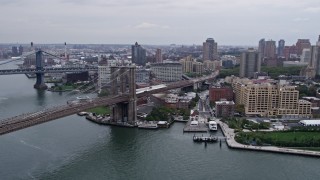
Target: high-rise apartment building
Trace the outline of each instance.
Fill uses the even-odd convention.
[[[218,55],[217,48],[217,44],[214,40],[213,38],[208,38],[203,44],[203,60],[212,60],[216,59]]]
[[[297,43],[296,44],[297,50],[297,54],[299,57],[302,53],[303,49],[307,48],[309,49],[311,48],[311,44],[309,39],[298,39]]]
[[[312,46],[310,50],[310,56],[311,54],[309,66],[313,68],[315,70],[315,74],[318,75],[320,75],[320,46]]]
[[[235,79],[232,83],[234,90],[236,98],[236,104],[243,104],[245,108],[246,115],[259,115],[271,117],[274,116],[283,116],[306,117],[311,117],[311,103],[307,101],[303,100],[299,100],[299,91],[295,89],[295,87],[269,80],[261,81],[249,80]]]
[[[18,51],[19,50],[18,54],[21,55],[23,54],[23,48],[20,44]]]
[[[107,86],[111,84],[110,83],[111,71],[110,66],[98,66],[98,87],[100,90],[107,87]]]
[[[276,54],[276,42],[271,40],[265,42],[264,58],[275,58]]]
[[[218,70],[222,69],[221,68],[221,61],[215,60],[216,61],[205,60],[203,63],[204,69],[207,70],[213,71]]]
[[[302,62],[306,62],[310,63],[311,57],[311,50],[307,48],[308,49],[303,49],[302,54],[300,57],[300,61]]]
[[[298,50],[297,46],[293,45],[291,46],[285,46],[284,55],[286,59],[287,60],[291,58],[297,58],[298,56]]]
[[[146,50],[143,48],[136,42],[135,45],[132,45],[132,63],[136,63],[135,64],[144,66],[146,63]]]
[[[204,68],[203,63],[199,62],[194,62],[193,65],[193,72],[197,74],[202,74],[204,70]]]
[[[284,57],[284,55],[285,41],[282,39],[278,41],[278,52],[277,53],[278,57]]]
[[[265,39],[261,39],[259,42],[258,51],[260,55],[260,59],[261,57],[263,59],[265,56]]]
[[[261,66],[261,60],[259,54],[260,53],[256,51],[252,48],[249,48],[246,52],[242,53],[240,63],[240,77],[244,77],[253,78],[255,72],[260,72]]]
[[[162,63],[163,61],[161,50],[162,49],[157,49],[156,52],[155,56],[156,60],[156,63]]]
[[[15,46],[13,46],[12,49],[12,55],[14,56],[18,56],[19,55],[18,48]]]
[[[193,65],[194,61],[191,55],[189,56],[188,56],[185,58],[180,60],[180,62],[182,65],[182,69],[183,73],[188,73],[193,72]]]

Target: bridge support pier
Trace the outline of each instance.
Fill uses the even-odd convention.
[[[35,89],[44,90],[48,88],[46,84],[44,82],[44,73],[35,73],[36,75],[36,84],[34,86]],[[42,54],[42,50],[38,50],[36,53],[36,71],[40,71],[43,70],[43,65]]]
[[[136,95],[135,76],[135,67],[111,67],[111,81],[112,79],[111,91],[113,95],[127,95],[129,99],[125,102],[118,103],[113,106],[112,113],[112,117],[113,121],[117,122],[118,121],[125,122],[130,124],[135,125],[137,118],[136,105],[137,99]]]

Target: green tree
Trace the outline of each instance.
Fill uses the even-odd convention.
[[[244,113],[245,115],[245,106],[242,104],[238,104],[237,106],[236,104],[235,110],[239,113],[243,115]]]
[[[104,89],[103,90],[102,89],[98,95],[98,97],[105,97],[110,95],[108,94],[110,94],[108,90]]]

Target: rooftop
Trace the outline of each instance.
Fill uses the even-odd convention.
[[[216,105],[233,105],[236,104],[232,101],[216,101]]]

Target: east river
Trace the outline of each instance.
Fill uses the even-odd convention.
[[[168,129],[150,130],[135,129],[101,126],[88,121],[76,115],[70,116],[39,125],[0,136],[0,179],[78,179],[159,179],[163,180],[168,179],[262,179],[320,179],[319,158],[237,150],[229,149],[224,142],[220,148],[219,143],[210,144],[206,147],[202,144],[197,144],[192,141],[193,134],[183,134],[184,123],[176,123]],[[9,75],[0,77],[0,119],[32,111],[40,110],[54,105],[63,104],[73,96],[66,93],[57,93],[46,91],[40,92],[33,89],[34,79],[29,79],[24,75]],[[1,65],[0,69],[9,68],[15,68],[15,64]],[[221,136],[221,131],[213,134]]]

